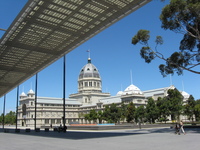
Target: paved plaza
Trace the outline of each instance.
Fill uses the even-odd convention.
[[[46,150],[103,150],[101,149],[108,150],[168,150],[178,150],[199,149],[200,145],[200,128],[185,129],[187,135],[175,135],[173,129],[167,128],[156,128],[152,129],[134,129],[120,130],[98,131],[69,131],[65,133],[61,132],[60,133],[53,131],[46,132],[41,130],[40,132],[30,131],[32,132],[26,132],[22,129],[19,133],[15,133],[14,130],[10,130],[9,133],[4,133],[1,128],[0,137],[0,149],[3,150],[41,150],[39,149]]]

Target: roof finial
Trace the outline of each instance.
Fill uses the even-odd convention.
[[[88,63],[91,63],[90,52],[90,50],[87,50],[88,54]]]

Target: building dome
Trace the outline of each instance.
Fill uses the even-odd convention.
[[[92,78],[90,77],[95,78],[100,78],[100,75],[97,68],[91,63],[91,59],[89,58],[88,57],[88,62],[81,70],[79,75],[79,79],[86,78]]]
[[[123,91],[119,91],[117,94],[117,96],[121,96],[123,93]]]
[[[33,90],[31,89],[30,89],[27,95],[29,96],[27,97],[34,97],[35,94]]]
[[[91,59],[89,57],[88,59],[88,63],[81,69],[78,80],[78,91],[79,93],[86,92],[102,92],[101,85],[102,84],[101,81],[100,75],[98,69],[91,63]]]
[[[20,96],[21,97],[26,97],[27,96],[23,91]]]
[[[143,94],[141,90],[136,86],[132,84],[131,85],[127,87],[123,93],[123,95],[132,94]]]
[[[190,94],[186,93],[188,92],[182,91],[181,93],[184,98],[187,99],[189,98]]]
[[[28,93],[28,95],[32,95],[35,94],[33,90],[31,88]]]

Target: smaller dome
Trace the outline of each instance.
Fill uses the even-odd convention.
[[[31,88],[28,93],[29,94],[35,94],[33,90]]]
[[[188,92],[182,91],[181,93],[184,98],[189,98],[190,94],[186,93]]]
[[[136,86],[132,84],[131,85],[127,87],[123,93],[123,95],[132,94],[143,94],[141,90]]]
[[[21,97],[26,97],[27,96],[23,91],[20,96]]]
[[[119,91],[117,94],[117,96],[121,96],[123,93],[123,91]]]

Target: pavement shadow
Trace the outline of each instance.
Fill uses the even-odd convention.
[[[148,132],[151,133],[175,133],[175,129],[173,128],[163,128],[155,129],[157,128],[153,129],[149,129]],[[184,129],[186,133],[195,133],[199,134],[200,132],[200,128],[191,128],[185,127]]]
[[[60,132],[50,131],[46,132],[43,130],[42,130],[39,132],[35,132],[35,130],[31,130],[30,132],[26,132],[23,129],[18,133],[15,132],[15,129],[7,129],[10,131],[6,133],[9,134],[14,134],[30,136],[36,136],[52,138],[59,138],[76,140],[97,138],[114,137],[124,136],[135,135],[147,134],[156,133],[173,133],[176,131],[172,128],[153,128],[149,129],[145,129],[133,130],[128,130],[124,129],[123,131],[121,130],[109,131],[103,132],[105,131],[100,132],[102,131],[95,132],[94,130],[93,132],[87,131],[67,131],[66,133],[62,132],[58,133]],[[184,128],[186,134],[189,133],[195,133],[199,134],[200,132],[200,128]],[[5,131],[2,129],[0,129],[0,133],[2,133]]]
[[[23,131],[23,130],[18,133],[15,132],[13,128],[13,130],[9,129],[9,133],[8,131],[7,134],[14,134],[30,136],[36,136],[52,138],[60,138],[76,140],[86,139],[95,138],[115,137],[120,136],[127,136],[132,135],[147,134],[145,133],[127,133],[121,132],[123,133],[115,132],[91,132],[83,131],[85,132],[79,131],[68,131],[64,133],[65,132],[58,132],[52,131],[46,132],[44,131],[36,132],[33,130],[29,132],[27,132]],[[0,132],[3,132],[1,129]]]

